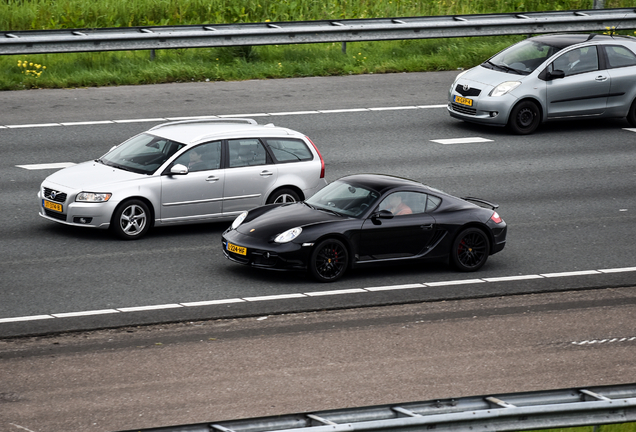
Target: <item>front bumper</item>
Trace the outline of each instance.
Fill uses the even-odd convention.
[[[53,199],[49,196],[46,196],[42,188],[37,194],[39,207],[39,215],[44,218],[51,221],[67,225],[107,229],[110,224],[111,217],[118,203],[111,201],[103,203],[96,203],[74,202],[75,194],[62,192],[64,196],[63,200],[57,199]],[[44,207],[45,200],[59,205],[63,208],[61,212]]]
[[[260,268],[275,270],[306,270],[311,250],[311,246],[291,242],[283,244],[270,243],[264,240],[251,236],[242,234],[233,229],[229,229],[222,234],[222,249],[225,257],[231,261],[242,264]],[[232,252],[228,250],[228,243],[238,246],[245,249],[245,255],[238,253]]]
[[[461,79],[454,89],[450,91],[448,100],[447,109],[451,117],[460,119],[469,122],[494,126],[502,127],[507,124],[511,109],[515,104],[518,99],[509,93],[499,97],[492,97],[487,95],[492,90],[488,87],[480,91],[479,95],[468,95],[464,96],[456,90],[463,86]],[[473,102],[470,106],[456,102],[456,98],[468,99]]]

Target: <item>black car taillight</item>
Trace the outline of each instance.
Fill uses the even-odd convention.
[[[500,217],[496,211],[494,211],[490,219],[497,224],[501,223],[503,221],[501,217]]]

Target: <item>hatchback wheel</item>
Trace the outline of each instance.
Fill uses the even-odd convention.
[[[467,228],[461,232],[455,239],[451,252],[451,260],[456,269],[460,271],[464,271],[468,272],[477,270],[483,266],[487,260],[489,253],[489,241],[487,235],[481,230],[477,228]]]
[[[508,123],[508,127],[514,134],[524,135],[533,133],[538,127],[540,123],[540,116],[538,106],[533,102],[529,101],[525,101],[518,104],[512,109]]]
[[[291,203],[300,201],[299,195],[294,191],[290,189],[284,188],[286,189],[281,189],[271,194],[267,201],[267,204]]]
[[[627,116],[627,120],[631,126],[636,127],[636,100],[634,100],[631,106]]]
[[[310,259],[309,269],[314,278],[321,282],[334,282],[344,275],[348,265],[348,253],[346,247],[341,241],[334,239],[326,239],[321,242],[315,247]]]
[[[150,221],[149,223],[150,212],[148,207],[143,201],[134,199],[126,201],[117,208],[113,215],[111,223],[111,227],[116,235],[121,238],[127,240],[132,240],[141,238],[150,229]]]

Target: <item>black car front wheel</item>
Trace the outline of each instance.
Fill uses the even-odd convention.
[[[533,133],[538,127],[541,121],[539,109],[535,103],[530,101],[525,101],[518,104],[512,109],[508,123],[508,127],[514,134],[524,135]]]
[[[451,260],[454,266],[457,270],[466,272],[475,271],[481,268],[486,262],[489,255],[489,240],[487,236],[481,229],[475,228],[467,228],[461,232],[456,238],[453,244],[451,252]]]
[[[311,255],[309,266],[309,270],[314,278],[321,282],[334,282],[343,276],[348,266],[348,252],[345,245],[340,241],[336,239],[327,239],[320,242],[314,249]]]
[[[127,240],[131,240],[138,239],[144,236],[150,227],[150,212],[148,207],[142,200],[132,199],[121,204],[114,212],[111,223],[111,228],[115,234],[122,239]]]

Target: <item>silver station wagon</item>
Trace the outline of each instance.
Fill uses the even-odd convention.
[[[636,38],[629,36],[618,36],[591,34],[556,34],[529,38],[502,51],[480,65],[459,74],[449,90],[448,112],[451,116],[469,122],[497,126],[507,126],[511,132],[518,134],[531,134],[544,121],[580,118],[626,118],[631,125],[636,127]]]
[[[113,148],[101,158],[63,169],[47,177],[42,184],[38,195],[40,214],[45,219],[69,225],[98,228],[109,228],[119,237],[125,239],[140,239],[153,226],[196,223],[233,219],[243,211],[265,204],[300,201],[308,198],[326,185],[324,161],[319,151],[309,138],[298,132],[270,124],[260,125],[251,119],[205,119],[162,124],[136,136]]]

